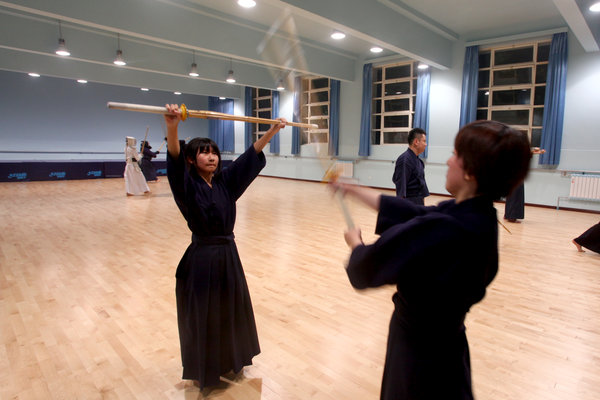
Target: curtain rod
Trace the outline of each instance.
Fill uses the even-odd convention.
[[[495,38],[479,40],[475,41],[465,42],[465,47],[480,45],[494,44],[504,42],[519,40],[529,39],[537,37],[547,36],[552,35],[556,33],[568,32],[568,27],[561,27],[563,28],[550,29],[548,30],[532,32],[514,35],[506,36]]]

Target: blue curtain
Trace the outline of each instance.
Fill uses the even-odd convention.
[[[272,91],[272,119],[275,119],[279,117],[279,92],[275,91]],[[279,132],[273,136],[270,142],[270,152],[276,154],[280,154],[280,136]]]
[[[359,149],[358,156],[369,156],[371,148],[371,122],[372,100],[372,63],[364,64],[363,71],[363,84],[362,105],[359,144]]]
[[[253,100],[252,95],[253,91],[253,87],[245,87],[245,116],[253,116],[253,108],[252,110]],[[247,149],[252,145],[253,141],[252,132],[253,134],[253,128],[254,124],[248,123],[244,123],[244,148]]]
[[[418,70],[416,101],[415,114],[413,124],[413,128],[420,128],[427,132],[427,137],[430,138],[428,125],[429,123],[429,98],[431,77],[429,68],[422,70]],[[421,156],[423,158],[427,158],[428,149],[427,146]]]
[[[333,156],[337,156],[339,153],[339,120],[340,98],[340,80],[330,79],[330,99],[329,122],[329,138],[328,155]]]
[[[293,122],[301,122],[301,101],[300,97],[301,91],[301,77],[296,77],[294,80],[294,86],[293,109]],[[292,143],[291,152],[294,156],[300,154],[300,127],[292,127]]]
[[[234,152],[234,121],[228,120],[209,120],[209,137],[216,142],[220,150],[224,152]],[[210,96],[208,102],[209,110],[229,114],[233,114],[233,99],[227,99],[221,100],[217,97]]]
[[[560,160],[564,113],[566,79],[567,69],[568,47],[567,32],[553,34],[550,50],[546,86],[541,144],[541,148],[547,151],[539,156],[539,164],[544,165],[558,165]]]
[[[479,51],[479,46],[471,46],[466,48],[463,70],[462,90],[459,128],[470,122],[476,120],[478,89]]]

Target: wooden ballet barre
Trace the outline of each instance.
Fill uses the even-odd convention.
[[[181,119],[184,120],[190,117],[205,119],[211,119],[228,120],[241,121],[251,123],[257,123],[275,125],[282,122],[278,120],[246,116],[240,116],[229,114],[203,110],[190,110],[183,104],[181,104]],[[154,106],[128,103],[108,102],[106,106],[110,109],[117,109],[121,110],[143,112],[159,114],[168,114],[166,107]],[[318,124],[313,124],[294,122],[287,122],[286,125],[303,128],[312,129],[318,128]]]

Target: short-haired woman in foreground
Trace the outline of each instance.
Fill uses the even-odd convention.
[[[482,300],[498,269],[498,232],[497,213],[492,201],[507,195],[524,180],[528,172],[531,152],[527,136],[509,126],[493,121],[476,121],[461,128],[456,136],[454,152],[447,162],[446,188],[454,198],[434,206],[418,206],[395,196],[386,196],[373,189],[336,182],[333,187],[358,199],[378,211],[376,233],[381,236],[372,244],[364,244],[358,227],[345,232],[346,242],[352,250],[347,267],[348,278],[355,288],[362,289],[392,284],[398,286],[393,298],[395,308],[391,318],[381,393],[381,399],[473,399],[471,384],[470,358],[464,323],[465,317],[471,306]]]

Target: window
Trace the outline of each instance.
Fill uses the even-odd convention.
[[[491,119],[505,123],[527,134],[533,147],[540,147],[548,62],[550,47],[550,40],[509,47],[502,47],[487,49],[481,49],[479,53],[479,83],[477,107],[477,119]]]
[[[407,143],[408,133],[412,127],[416,103],[417,79],[417,63],[411,62],[410,63],[394,64],[373,68],[372,115],[371,144],[377,145],[403,143]]]
[[[253,116],[261,118],[272,119],[272,95],[271,90],[266,89],[252,88],[253,107],[252,105],[253,112]],[[255,142],[266,133],[266,131],[272,126],[269,124],[263,124],[255,123],[253,126],[253,142]]]
[[[301,122],[319,125],[317,129],[301,129],[301,144],[318,143],[329,143],[329,118],[330,96],[330,78],[314,77],[312,78],[306,78],[302,79],[301,97]]]

